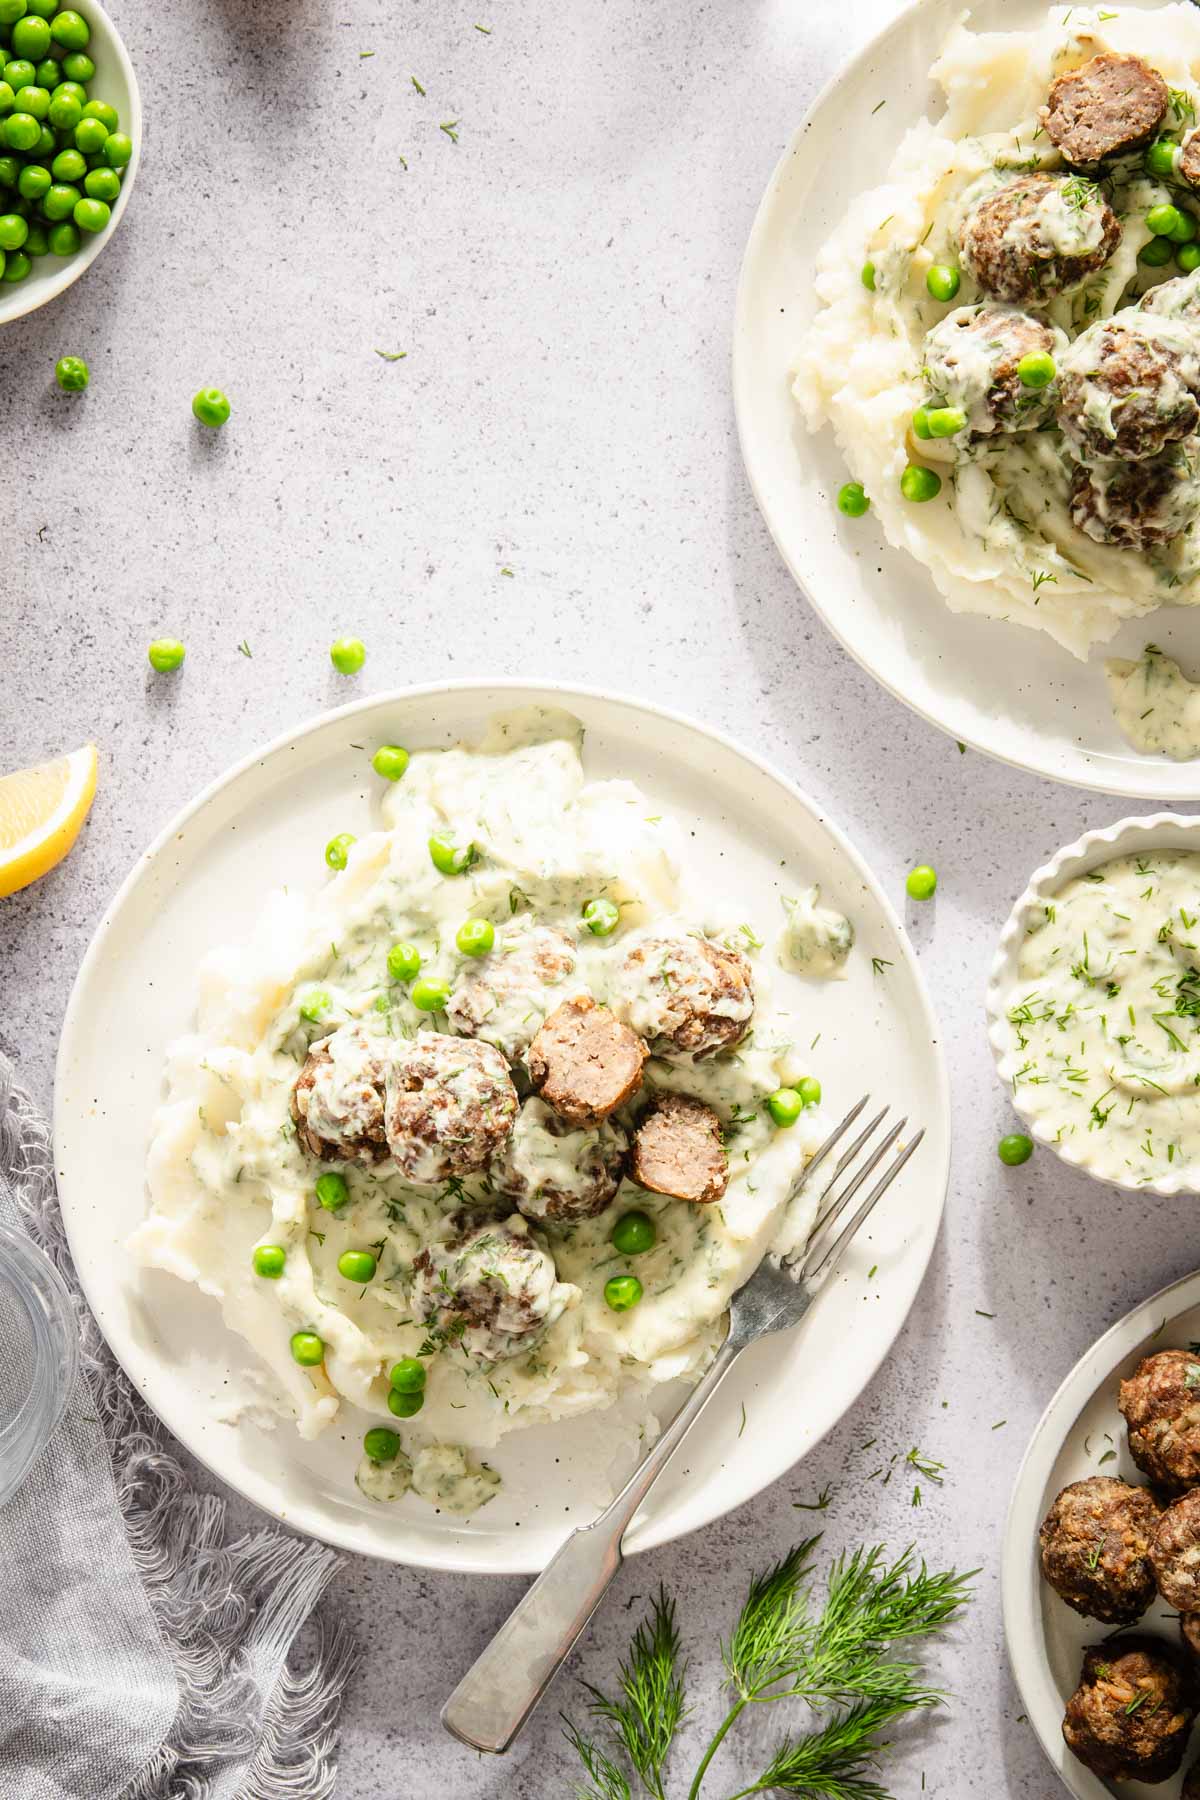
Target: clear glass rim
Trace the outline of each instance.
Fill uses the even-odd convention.
[[[47,1256],[24,1231],[0,1222],[0,1279],[6,1282],[27,1315],[33,1346],[34,1368],[29,1393],[11,1420],[0,1424],[0,1505],[17,1490],[61,1420],[78,1372],[79,1352],[77,1321],[71,1293]]]

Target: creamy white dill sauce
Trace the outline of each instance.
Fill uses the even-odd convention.
[[[1175,661],[1150,644],[1137,662],[1111,658],[1105,665],[1111,704],[1118,727],[1132,747],[1147,753],[1161,753],[1181,762],[1200,756],[1200,685],[1189,680]]]
[[[443,1232],[447,1215],[479,1205],[482,1218],[506,1218],[482,1178],[423,1187],[405,1181],[393,1164],[341,1165],[351,1202],[333,1214],[314,1200],[316,1165],[298,1146],[288,1100],[310,1043],[351,1022],[386,1049],[421,1028],[451,1029],[447,1016],[420,1014],[385,969],[388,947],[403,939],[419,947],[423,974],[457,986],[493,962],[503,972],[505,943],[548,925],[568,940],[575,966],[562,979],[504,994],[482,1030],[527,1043],[548,1011],[584,987],[600,1001],[630,1002],[616,974],[641,936],[705,933],[737,947],[750,961],[757,995],[751,1034],[736,1050],[696,1063],[649,1062],[645,1082],[707,1099],[723,1119],[732,1178],[720,1204],[695,1207],[624,1185],[611,1206],[593,1220],[530,1225],[556,1264],[555,1321],[522,1353],[488,1364],[454,1344],[428,1353],[425,1408],[402,1428],[415,1494],[456,1512],[496,1491],[467,1451],[489,1447],[512,1428],[608,1407],[622,1394],[702,1371],[719,1337],[725,1306],[782,1229],[792,1242],[804,1223],[784,1216],[786,1196],[825,1127],[814,1110],[788,1131],[774,1128],[761,1103],[779,1084],[812,1073],[806,1030],[772,1006],[760,934],[740,910],[686,879],[682,833],[629,781],[584,781],[579,724],[565,715],[529,712],[499,720],[481,748],[414,753],[407,774],[383,798],[384,828],[358,838],[346,867],[313,895],[273,893],[250,942],[213,951],[201,968],[197,1030],[172,1046],[148,1161],[149,1216],[131,1240],[140,1261],[194,1282],[221,1303],[226,1322],[247,1339],[273,1374],[277,1412],[310,1438],[324,1430],[347,1402],[388,1426],[387,1369],[430,1346],[410,1307],[414,1257]],[[657,1221],[657,1245],[635,1260],[619,1256],[608,1239],[616,1216],[635,1205]],[[470,872],[450,879],[432,867],[427,839],[444,830],[481,851]],[[471,962],[456,951],[455,931],[469,915],[493,920],[498,938],[494,957]],[[602,1299],[610,1275],[637,1271],[645,1296],[630,1312],[615,1314]],[[596,938],[580,924],[585,900],[607,895],[622,914],[612,937]],[[343,1279],[336,1265],[342,1250],[368,1248],[378,1257],[377,1274],[365,1287]],[[323,1367],[303,1369],[290,1358],[290,1335],[313,1330],[327,1347]],[[250,1260],[255,1243],[279,1243],[288,1255],[280,1280],[256,1278]],[[385,1474],[359,1466],[364,1492],[404,1486],[404,1465]],[[328,997],[317,1023],[300,1016],[317,992]]]
[[[778,940],[777,954],[780,965],[791,972],[814,979],[844,978],[846,963],[854,943],[854,927],[846,917],[835,910],[819,905],[819,888],[813,887],[792,898],[782,899],[787,920]]]
[[[1098,1174],[1140,1183],[1178,1175],[1200,1189],[1200,855],[1180,851],[1120,857],[1068,883],[1045,908],[1020,949],[1018,982],[1006,1012],[1013,1045],[1013,1088],[1024,1108],[1059,1142],[1070,1139],[1073,1153]]]

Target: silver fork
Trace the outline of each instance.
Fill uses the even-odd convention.
[[[651,1487],[743,1349],[760,1337],[798,1325],[850,1242],[923,1139],[920,1129],[894,1157],[844,1225],[842,1221],[864,1184],[897,1143],[908,1121],[901,1118],[872,1149],[866,1147],[890,1109],[884,1106],[843,1151],[819,1198],[814,1224],[803,1248],[780,1262],[768,1257],[731,1299],[728,1334],[707,1371],[616,1497],[592,1523],[571,1534],[449,1697],[441,1713],[442,1724],[456,1738],[479,1751],[500,1754],[509,1749],[583,1631],[622,1563],[622,1537]],[[846,1116],[812,1157],[788,1199],[793,1203],[870,1103],[865,1096]],[[852,1167],[865,1149],[862,1166]]]

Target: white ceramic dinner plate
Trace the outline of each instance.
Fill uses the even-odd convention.
[[[1187,674],[1200,677],[1200,609],[1170,608],[1128,624],[1085,665],[1044,635],[1012,624],[950,613],[922,564],[886,544],[872,516],[850,521],[836,512],[835,495],[848,474],[829,428],[810,436],[790,393],[789,369],[817,306],[812,284],[817,253],[857,192],[880,181],[904,132],[939,102],[927,74],[964,9],[961,0],[919,0],[866,47],[826,89],[787,147],[760,205],[743,262],[734,330],[733,388],[741,445],[751,484],[778,548],[808,599],[845,648],[889,691],[958,740],[1034,773],[1115,794],[1182,799],[1200,798],[1200,760],[1182,764],[1138,754],[1123,741],[1111,716],[1102,665],[1106,656],[1138,657],[1149,639],[1180,660]],[[1048,5],[1032,0],[977,0],[968,11],[972,29],[1018,31],[1045,17]]]
[[[143,1168],[151,1117],[160,1098],[165,1047],[191,1024],[195,969],[208,949],[247,934],[269,889],[282,883],[315,889],[326,877],[321,850],[335,831],[363,832],[375,824],[381,783],[370,768],[370,750],[384,741],[429,748],[478,737],[494,712],[533,703],[566,707],[584,722],[587,775],[630,777],[693,832],[697,866],[740,899],[768,942],[783,919],[779,891],[819,881],[823,900],[850,915],[859,934],[846,981],[815,983],[777,973],[778,999],[803,1016],[831,1123],[866,1090],[901,1109],[929,1135],[799,1332],[746,1353],[631,1529],[628,1548],[644,1549],[696,1528],[752,1496],[806,1453],[854,1402],[890,1347],[912,1304],[935,1241],[949,1170],[948,1084],[934,1017],[912,952],[886,897],[844,837],[789,783],[721,737],[645,705],[572,688],[466,683],[375,697],[320,718],[238,765],[172,822],[138,863],[107,910],[84,961],[66,1015],[57,1072],[55,1134],[61,1196],[72,1251],[88,1300],[123,1367],[173,1432],[218,1475],[269,1512],[330,1543],[409,1564],[492,1572],[541,1569],[568,1530],[594,1516],[605,1470],[596,1468],[595,1415],[513,1433],[488,1457],[504,1478],[502,1494],[466,1523],[438,1513],[412,1496],[393,1506],[366,1500],[352,1480],[366,1418],[348,1406],[318,1442],[306,1445],[287,1425],[272,1431],[218,1421],[222,1398],[253,1355],[222,1323],[216,1303],[163,1272],[139,1272],[122,1246],[145,1208]],[[663,1417],[682,1399],[677,1387],[662,1397]]]
[[[1054,1396],[1033,1433],[1014,1486],[1005,1533],[1002,1570],[1003,1615],[1010,1664],[1029,1719],[1050,1762],[1075,1800],[1142,1800],[1177,1800],[1182,1778],[1153,1786],[1135,1782],[1109,1783],[1094,1775],[1067,1750],[1060,1731],[1064,1709],[1078,1682],[1084,1647],[1113,1634],[1116,1629],[1078,1616],[1040,1579],[1037,1530],[1059,1491],[1073,1481],[1101,1473],[1144,1486],[1145,1479],[1129,1455],[1123,1421],[1117,1409],[1118,1387],[1143,1357],[1158,1349],[1185,1348],[1200,1338],[1200,1270],[1159,1291],[1115,1324],[1079,1361]],[[1179,1645],[1177,1613],[1157,1598],[1143,1620],[1128,1630],[1146,1631]],[[1182,1770],[1184,1774],[1200,1754],[1200,1735],[1195,1735]]]

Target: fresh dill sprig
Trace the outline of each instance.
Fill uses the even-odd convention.
[[[579,1757],[591,1785],[576,1784],[574,1788],[574,1800],[632,1800],[632,1790],[623,1772],[594,1741],[584,1738],[572,1722],[563,1715],[565,1735]]]
[[[803,1800],[816,1800],[817,1795],[829,1800],[891,1800],[890,1790],[879,1784],[871,1775],[887,1742],[878,1734],[894,1719],[909,1709],[904,1703],[863,1702],[829,1722],[821,1731],[795,1739],[783,1739],[768,1766],[756,1781],[731,1798],[745,1800],[747,1796],[764,1793],[799,1796]]]
[[[610,1723],[647,1792],[657,1800],[664,1800],[663,1769],[676,1733],[687,1712],[684,1685],[686,1664],[681,1663],[681,1647],[675,1620],[675,1605],[660,1586],[648,1617],[640,1623],[631,1642],[628,1658],[620,1664],[618,1674],[620,1698],[611,1698],[589,1684],[592,1716]]]
[[[745,1702],[762,1697],[766,1690],[792,1675],[808,1635],[807,1597],[800,1592],[800,1583],[811,1573],[813,1556],[820,1541],[819,1535],[803,1541],[763,1575],[755,1577],[731,1639],[723,1652],[728,1682]]]

